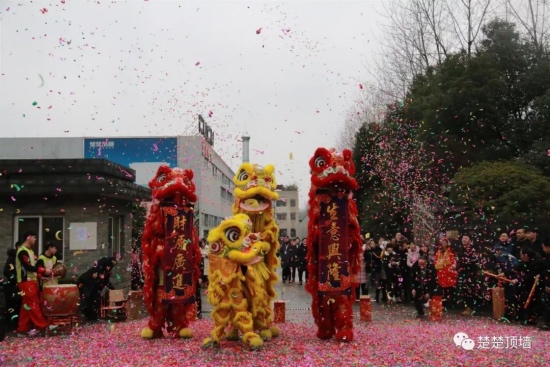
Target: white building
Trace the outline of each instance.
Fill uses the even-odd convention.
[[[276,203],[275,211],[276,219],[279,229],[281,237],[287,236],[293,238],[300,236],[299,199],[298,190],[296,186],[290,186],[278,185],[277,190],[279,194],[279,199]]]
[[[188,168],[194,170],[194,181],[197,189],[198,201],[196,208],[200,237],[206,237],[209,230],[219,224],[223,218],[231,215],[231,207],[233,200],[233,180],[234,172],[215,151],[204,136],[194,136],[146,137],[59,138],[0,138],[0,159],[60,159],[103,158],[136,170],[136,183],[145,187],[154,176],[158,167],[163,164],[173,167]]]

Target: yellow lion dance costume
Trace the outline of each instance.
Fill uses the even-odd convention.
[[[270,243],[270,248],[263,260],[269,271],[269,279],[265,280],[262,285],[265,295],[252,294],[249,302],[251,303],[255,330],[259,330],[262,339],[267,340],[279,336],[280,332],[279,328],[273,324],[273,315],[272,302],[276,296],[275,288],[278,278],[276,274],[276,269],[280,263],[277,254],[280,248],[279,239],[279,229],[275,221],[272,201],[278,200],[280,195],[276,192],[277,184],[274,173],[276,168],[270,164],[264,167],[246,162],[240,166],[233,180],[235,186],[234,193],[235,199],[232,209],[233,215],[242,214],[247,214],[252,223],[252,232],[260,233],[262,240]],[[229,340],[238,340],[238,330],[233,329],[225,336]],[[250,286],[257,281],[247,275],[245,282]]]
[[[213,305],[212,318],[214,325],[210,338],[206,338],[203,343],[204,348],[220,348],[220,341],[224,336],[226,327],[231,325],[233,329],[241,332],[243,343],[252,349],[258,349],[264,344],[261,336],[255,333],[255,324],[251,305],[248,300],[258,297],[264,300],[268,298],[265,293],[264,284],[270,277],[270,272],[263,258],[271,251],[271,244],[262,240],[259,233],[252,233],[252,222],[246,214],[236,214],[235,216],[225,219],[218,227],[211,230],[207,239],[210,245],[209,260],[210,264],[209,273],[208,300]],[[246,274],[242,270],[246,268]]]

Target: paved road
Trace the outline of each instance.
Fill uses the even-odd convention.
[[[286,320],[289,322],[296,322],[313,321],[311,313],[311,296],[305,289],[305,285],[298,285],[298,283],[283,284],[280,280],[276,287],[277,295],[277,300],[286,300]],[[389,305],[385,303],[377,303],[372,300],[372,314],[374,319],[390,319],[395,321],[400,320],[406,322],[415,320],[416,312],[412,304],[397,304]],[[209,318],[211,308],[205,294],[204,288],[202,293],[203,315],[204,318]],[[445,312],[445,318],[453,320],[464,319],[460,315],[461,310],[456,309]],[[485,306],[485,309],[478,312],[476,317],[491,319],[491,310]],[[354,307],[354,319],[359,317],[359,302],[355,302]],[[374,299],[374,289],[370,289],[370,295]],[[425,309],[426,315],[430,312]]]
[[[305,289],[305,285],[298,285],[298,283],[284,284],[280,280],[276,287],[277,295],[277,300],[286,300],[286,305],[285,309],[286,313],[286,320],[290,322],[295,322],[312,321],[311,308],[311,295]],[[392,318],[396,317],[403,320],[410,319],[414,319],[415,311],[411,304],[407,305],[399,304],[394,305],[380,304],[372,302],[373,315],[378,315],[386,317],[391,315]],[[208,318],[212,308],[209,304],[205,294],[204,288],[202,294],[203,317]],[[355,314],[358,318],[359,310],[359,302],[355,302],[354,307]],[[371,297],[373,297],[374,290],[371,290]]]

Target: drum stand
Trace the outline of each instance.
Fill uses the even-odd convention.
[[[57,315],[54,316],[50,315],[44,315],[48,323],[45,333],[46,336],[49,336],[50,330],[50,326],[62,326],[69,325],[69,331],[72,335],[75,329],[75,325],[81,323],[80,312],[75,314]]]
[[[103,319],[111,319],[115,321],[125,321],[127,318],[127,313],[126,304],[127,300],[123,296],[123,290],[108,290],[102,297],[100,311],[100,317]]]

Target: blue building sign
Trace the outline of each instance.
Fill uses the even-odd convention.
[[[136,183],[142,185],[147,186],[148,182],[154,177],[159,166],[163,164],[172,167],[177,167],[177,137],[160,137],[158,138],[86,138],[84,141],[84,158],[97,159],[106,159],[133,169],[136,171]]]

